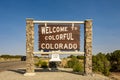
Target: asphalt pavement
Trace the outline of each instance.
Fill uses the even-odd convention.
[[[25,64],[26,66],[25,61],[8,61],[6,62],[0,62],[0,73],[1,71],[14,70],[20,68],[25,68]]]

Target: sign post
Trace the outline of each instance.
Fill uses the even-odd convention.
[[[92,73],[92,20],[78,21],[38,21],[31,19],[26,19],[26,73],[23,75],[27,76],[31,76],[35,75],[34,70],[34,54],[39,54],[37,53],[44,54],[58,53],[61,54],[72,54],[70,53],[77,54],[84,53],[85,58],[84,61],[84,71],[85,75],[91,75]],[[40,52],[34,52],[34,24],[39,24],[39,48]],[[79,24],[84,24],[84,52],[80,52],[80,38],[79,40],[80,34],[80,27],[77,25],[81,25]],[[43,50],[51,50],[48,52],[43,52]],[[65,52],[62,52],[63,51]]]
[[[85,64],[84,62],[84,67],[85,75],[92,75],[92,20],[86,20],[84,24],[84,28],[85,26],[84,31],[84,49],[85,55],[84,53],[85,61],[84,59]]]
[[[33,55],[34,47],[34,28],[33,19],[26,19],[26,74],[25,72],[24,76],[34,76],[35,75],[34,70],[34,53]]]

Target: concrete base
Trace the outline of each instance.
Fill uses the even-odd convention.
[[[33,76],[37,73],[25,73],[24,76]]]

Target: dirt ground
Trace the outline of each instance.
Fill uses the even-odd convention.
[[[47,70],[43,70],[39,69],[41,70],[36,70],[36,75],[31,77],[29,76],[25,77],[24,75],[25,71],[25,62],[17,61],[15,62],[9,62],[1,63],[0,66],[0,80],[42,80],[40,79],[45,80],[120,80],[120,72],[112,72],[110,76],[108,77],[98,74],[95,74],[94,72],[93,76],[84,76],[80,74],[77,74],[69,71],[73,71],[70,69],[59,68],[61,69],[57,72],[52,72],[48,70],[46,71]]]
[[[111,72],[110,76],[109,77],[114,80],[120,80],[120,72]]]
[[[113,80],[105,76],[99,74],[95,74],[92,76],[85,76],[80,74],[74,73],[67,71],[61,71],[63,70],[54,72],[51,71],[49,71],[37,70],[35,73],[37,74],[34,76],[24,76],[24,73],[25,71],[18,69],[20,70],[12,70],[0,72],[0,80]]]

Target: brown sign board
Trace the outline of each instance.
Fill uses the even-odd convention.
[[[38,32],[39,34],[39,50],[80,50],[80,25],[76,25],[72,26],[73,25],[69,25],[65,24],[67,25],[50,25],[44,26],[46,25],[40,25],[38,26],[39,30]]]

